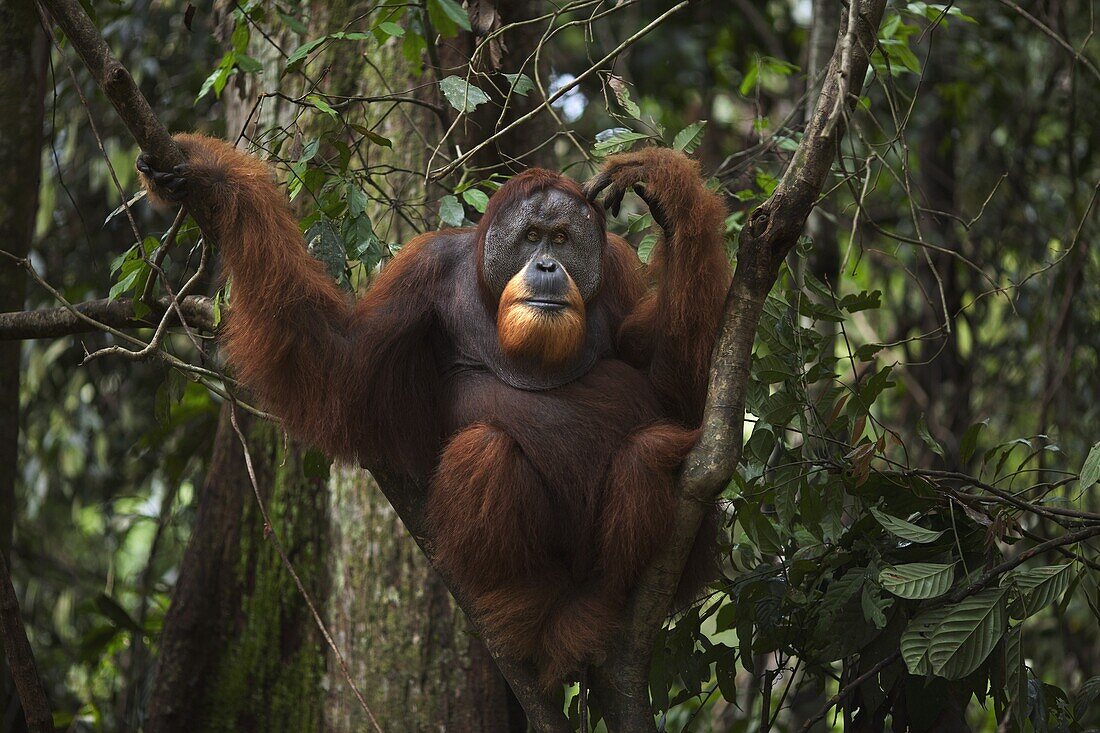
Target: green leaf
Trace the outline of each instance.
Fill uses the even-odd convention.
[[[477,211],[484,214],[489,200],[489,196],[481,190],[475,188],[471,188],[463,192],[463,199]]]
[[[960,457],[963,462],[969,461],[974,454],[977,444],[977,440],[982,429],[987,426],[988,420],[983,420],[968,427],[963,436],[960,443]]]
[[[886,627],[888,621],[885,614],[894,601],[880,593],[876,587],[871,584],[865,584],[863,590],[861,601],[864,618],[880,630]]]
[[[428,0],[427,8],[430,21],[437,31],[444,37],[451,37],[457,34],[458,27],[468,32],[472,30],[467,11],[458,3],[453,0]]]
[[[405,30],[403,27],[393,22],[387,21],[378,24],[377,29],[392,37],[399,37],[404,36]]]
[[[458,227],[463,224],[465,213],[462,205],[454,195],[447,195],[442,198],[440,206],[440,217],[443,223],[449,226]]]
[[[258,73],[263,71],[263,66],[259,61],[245,54],[238,54],[236,57],[236,65],[242,72],[249,73]]]
[[[1088,488],[1100,480],[1100,442],[1093,445],[1081,469],[1079,480],[1079,487],[1083,489]]]
[[[453,108],[465,113],[470,113],[479,105],[488,102],[489,98],[485,92],[476,86],[469,83],[460,77],[451,75],[438,82],[446,98]]]
[[[339,280],[343,276],[346,265],[346,255],[343,242],[335,228],[328,219],[322,219],[309,229],[306,233],[307,249],[311,255],[323,263],[328,274],[335,280]]]
[[[333,108],[323,99],[317,95],[310,94],[312,95],[307,96],[306,100],[319,110],[327,114],[331,117],[335,119],[338,117],[337,111]]]
[[[534,84],[530,77],[525,74],[509,74],[505,73],[504,75],[509,82],[511,93],[522,96],[526,96],[530,91],[534,89]]]
[[[286,69],[290,70],[304,61],[309,54],[329,39],[328,35],[308,42],[300,46],[289,55],[286,61]]]
[[[931,664],[928,658],[928,654],[932,637],[942,621],[946,616],[949,610],[945,607],[940,607],[920,614],[911,620],[902,635],[900,641],[900,650],[903,659],[910,673],[919,676],[926,676],[931,674]]]
[[[870,511],[875,518],[886,530],[903,539],[918,543],[925,544],[933,542],[943,535],[944,530],[936,531],[926,529],[901,519],[884,513],[872,507]]]
[[[358,217],[363,214],[368,202],[368,198],[366,194],[363,190],[353,183],[349,182],[346,189],[346,198],[348,206],[348,213],[353,217]]]
[[[886,590],[902,598],[915,599],[928,599],[937,597],[948,591],[954,579],[954,564],[922,563],[911,563],[884,568],[880,573],[879,581]]]
[[[291,30],[299,35],[303,35],[307,33],[307,28],[302,22],[290,15],[279,11],[277,14],[281,21]]]
[[[1021,591],[1023,618],[1030,616],[1058,601],[1066,591],[1074,574],[1068,571],[1073,567],[1071,563],[1058,565],[1046,566],[1025,570],[1018,570],[1010,574],[1002,581],[1002,586],[1011,581]]]
[[[1093,702],[1100,697],[1100,675],[1091,678],[1084,683],[1075,695],[1074,713],[1078,719],[1083,719],[1090,709]]]
[[[992,588],[965,599],[956,604],[944,607],[945,615],[933,633],[927,654],[932,673],[953,680],[961,679],[972,673],[987,658],[1007,630],[1007,610],[1004,601],[1005,589]]]
[[[707,123],[707,120],[700,120],[681,130],[675,137],[673,143],[673,148],[689,154],[693,153],[701,143],[704,129]]]
[[[942,445],[930,433],[926,423],[925,416],[922,414],[917,423],[917,431],[923,442],[935,453],[942,458],[946,456]]]
[[[652,251],[658,240],[657,235],[651,233],[644,236],[639,244],[637,252],[639,259],[644,263],[648,263],[652,255]]]

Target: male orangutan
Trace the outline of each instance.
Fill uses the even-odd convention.
[[[477,227],[439,231],[415,237],[387,264],[357,304],[352,304],[304,247],[295,219],[268,166],[219,140],[180,134],[187,163],[161,172],[147,155],[136,163],[153,198],[198,206],[213,214],[213,234],[233,280],[232,307],[221,339],[236,374],[293,434],[340,458],[431,478],[427,515],[434,558],[473,600],[476,612],[512,657],[534,661],[547,687],[604,658],[628,592],[670,524],[676,471],[695,441],[702,416],[710,357],[730,277],[723,241],[724,205],[700,180],[696,164],[675,151],[654,148],[612,156],[585,189],[557,173],[534,168],[515,177],[494,194]],[[646,269],[626,241],[606,232],[603,209],[594,199],[607,188],[606,205],[615,212],[631,187],[644,199],[664,234]],[[706,562],[707,548],[697,547],[695,564]]]

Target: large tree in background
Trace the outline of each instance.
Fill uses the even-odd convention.
[[[37,214],[46,80],[47,44],[33,0],[12,0],[0,6],[0,130],[0,246],[16,257],[26,257],[31,248]],[[0,553],[4,562],[8,562],[17,507],[15,488],[18,467],[20,408],[20,341],[0,341]],[[27,279],[25,272],[7,257],[0,257],[0,312],[23,309]],[[0,730],[21,721],[21,714],[6,662],[0,659]]]

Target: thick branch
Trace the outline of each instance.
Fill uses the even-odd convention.
[[[621,730],[653,730],[647,690],[649,661],[655,639],[663,624],[694,538],[714,499],[728,483],[741,457],[745,398],[749,383],[752,348],[759,319],[767,296],[777,279],[780,263],[795,244],[832,168],[838,138],[845,133],[847,112],[860,93],[886,0],[858,0],[857,27],[850,34],[847,20],[840,26],[840,38],[851,42],[836,44],[821,91],[799,145],[774,194],[753,213],[740,238],[737,264],[714,354],[701,439],[683,465],[673,531],[645,572],[633,596],[620,648],[601,674],[600,686],[613,689],[621,707],[608,713]],[[830,122],[833,111],[843,112]]]
[[[0,313],[0,341],[52,338],[97,331],[97,325],[87,322],[66,306],[28,311]],[[129,297],[115,300],[103,299],[74,304],[75,310],[100,324],[117,329],[142,328],[156,328],[160,320],[169,309],[170,304],[168,298],[161,298],[157,303],[158,307],[140,318],[134,316],[133,301]],[[178,303],[190,328],[212,333],[215,328],[212,300],[204,296],[188,296]]]
[[[99,31],[86,13],[78,0],[40,0],[65,34],[141,148],[152,155],[164,170],[183,162],[183,153],[171,138],[167,130],[136,86],[128,71],[115,59]]]
[[[17,598],[3,553],[0,553],[0,639],[23,709],[28,729],[34,733],[53,733],[52,715],[46,695],[37,671],[32,651],[22,622]]]

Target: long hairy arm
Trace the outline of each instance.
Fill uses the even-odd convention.
[[[420,332],[430,317],[430,299],[421,289],[429,280],[411,257],[385,273],[357,307],[306,250],[295,218],[268,165],[222,141],[188,133],[175,138],[187,155],[187,163],[169,172],[156,172],[147,158],[139,159],[138,167],[153,198],[200,203],[212,216],[213,235],[231,280],[231,305],[220,339],[230,365],[241,382],[255,394],[263,406],[282,420],[288,432],[340,459],[349,460],[386,453],[378,444],[387,440],[384,418],[402,394],[411,391],[398,375],[400,365],[394,361],[402,355],[416,364],[404,373],[412,380],[429,365],[417,348],[426,343]],[[402,346],[411,338],[413,347]]]
[[[658,147],[608,157],[600,174],[586,185],[586,194],[591,198],[610,186],[605,205],[616,212],[627,190],[633,188],[646,202],[662,234],[650,257],[649,274],[656,284],[627,317],[619,333],[626,350],[646,353],[651,380],[673,416],[686,425],[696,426],[701,420],[711,356],[731,276],[723,238],[726,209],[721,197],[705,188],[696,163],[677,151]]]

